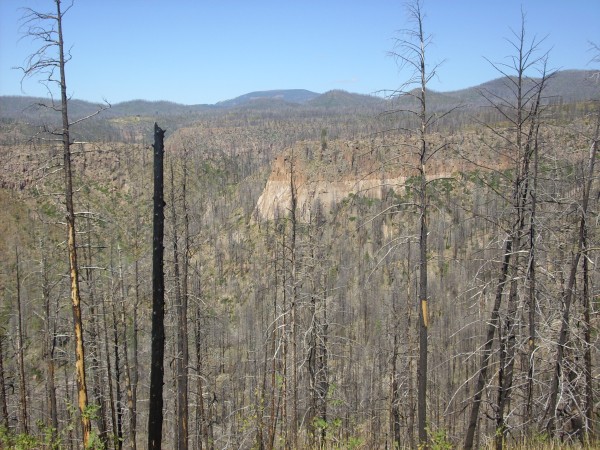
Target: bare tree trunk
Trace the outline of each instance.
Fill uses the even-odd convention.
[[[277,372],[279,361],[276,352],[278,336],[278,297],[279,280],[277,263],[278,259],[277,240],[275,239],[275,245],[273,253],[272,264],[274,276],[273,303],[273,330],[271,334],[271,355],[272,362],[271,369],[271,419],[269,427],[269,434],[267,448],[271,450],[274,446],[276,431],[280,408],[281,395],[278,395],[278,390],[276,381],[277,377]],[[279,392],[283,392],[281,388]]]
[[[550,398],[548,403],[547,412],[549,419],[547,427],[548,431],[553,434],[556,428],[556,412],[559,390],[560,379],[562,374],[562,368],[565,348],[569,331],[570,309],[574,292],[577,270],[581,256],[586,250],[587,218],[591,187],[592,186],[598,142],[600,138],[600,107],[597,112],[595,131],[590,148],[587,172],[584,186],[582,202],[578,209],[581,213],[577,249],[573,256],[569,274],[568,283],[562,296],[563,312],[561,326],[558,339],[554,372],[550,388]]]
[[[104,342],[104,352],[106,356],[106,377],[108,388],[109,399],[108,399],[110,408],[112,429],[113,435],[116,434],[117,426],[117,419],[112,372],[112,367],[109,344],[108,329],[108,325],[105,296],[101,296],[102,317],[103,323],[102,323]]]
[[[7,431],[9,430],[9,421],[7,400],[5,380],[4,365],[4,354],[3,349],[5,337],[2,329],[0,329],[0,400],[1,420],[1,424],[3,428]]]
[[[20,416],[19,421],[21,432],[25,434],[29,433],[28,420],[27,397],[27,390],[25,374],[24,359],[23,326],[22,310],[20,268],[19,254],[18,247],[15,247],[16,267],[16,292],[17,314],[17,359],[19,374],[19,412]]]
[[[123,420],[123,409],[121,381],[121,364],[119,331],[118,326],[119,323],[115,296],[118,285],[114,287],[114,263],[112,250],[115,244],[111,244],[111,259],[110,263],[111,271],[111,310],[112,316],[113,338],[114,363],[115,395],[115,403],[114,407],[116,415],[116,422],[114,432],[115,447],[119,450],[122,450],[123,438],[122,422]]]
[[[187,391],[187,315],[185,310],[187,306],[182,298],[181,286],[182,282],[180,271],[178,240],[178,229],[176,209],[174,179],[174,170],[172,162],[170,166],[171,178],[171,223],[173,230],[172,242],[173,246],[173,263],[175,283],[175,305],[177,325],[177,353],[175,364],[177,392],[176,439],[178,450],[184,450],[188,448],[188,416]]]
[[[86,258],[85,278],[88,286],[88,292],[90,304],[90,350],[92,363],[91,367],[93,387],[92,388],[92,394],[94,401],[99,407],[97,418],[97,422],[99,437],[106,449],[109,445],[106,418],[106,411],[105,402],[103,396],[103,385],[100,366],[100,347],[98,342],[99,330],[96,306],[96,288],[94,274],[92,267],[92,254],[91,227],[88,215],[87,222],[87,252],[84,254]]]
[[[140,294],[139,289],[140,285],[139,270],[139,240],[139,218],[136,214],[136,228],[135,241],[136,259],[134,264],[135,280],[135,302],[133,306],[132,321],[132,359],[131,382],[131,396],[130,419],[130,436],[131,434],[130,446],[131,450],[136,450],[137,446],[137,388],[139,375],[138,374],[139,369],[138,358],[138,315],[137,311],[140,304]]]
[[[93,384],[92,393],[94,401],[98,406],[99,408],[97,416],[98,436],[105,448],[108,448],[108,435],[106,415],[106,408],[103,389],[104,383],[103,385],[100,363],[101,358],[99,357],[100,347],[96,344],[92,344],[91,349],[92,359],[92,378]],[[92,319],[90,326],[90,339],[99,338],[99,329],[97,319]],[[90,314],[92,317],[95,313],[94,309],[90,308]]]
[[[67,405],[72,404],[71,400],[73,397],[71,390],[71,384],[68,370],[67,365],[64,365],[64,384],[65,400]],[[73,450],[74,440],[74,434],[76,437],[78,433],[75,432],[72,426],[66,427],[68,440],[68,448]],[[69,423],[73,423],[76,419],[71,409],[67,409],[67,415]]]
[[[298,325],[297,321],[298,299],[297,260],[297,187],[295,177],[295,156],[293,150],[290,159],[290,182],[291,200],[290,211],[291,229],[290,256],[292,296],[291,301],[291,328],[292,352],[291,356],[292,372],[292,425],[291,430],[292,436],[293,448],[298,449],[298,393],[297,356]]]
[[[52,326],[50,303],[50,289],[47,271],[47,262],[43,240],[40,240],[40,246],[42,253],[40,263],[40,269],[42,284],[42,295],[43,299],[45,320],[44,331],[43,357],[46,367],[46,386],[48,402],[48,410],[50,417],[50,421],[52,440],[54,441],[57,435],[58,429],[58,415],[56,395],[55,377],[54,353],[56,344],[54,327]]]
[[[530,206],[529,249],[529,255],[527,275],[529,281],[528,298],[528,308],[529,336],[527,353],[528,365],[526,399],[526,414],[527,428],[530,428],[534,420],[533,405],[533,395],[535,370],[534,355],[536,344],[536,319],[537,297],[536,270],[536,247],[537,231],[536,226],[538,170],[539,157],[537,131],[534,146],[533,186],[529,193],[530,199]]]
[[[179,317],[179,328],[181,331],[181,342],[178,342],[178,350],[181,355],[181,363],[182,375],[180,379],[179,391],[180,395],[180,403],[184,408],[181,412],[182,422],[182,426],[185,436],[184,440],[186,449],[188,448],[189,436],[189,409],[188,405],[189,397],[188,387],[189,357],[188,318],[188,300],[189,266],[191,257],[188,204],[187,205],[188,153],[187,148],[184,153],[182,187],[182,202],[184,226],[184,248],[181,287],[181,313]]]
[[[53,133],[61,136],[63,151],[63,166],[66,214],[67,242],[69,265],[70,288],[75,342],[76,375],[83,446],[88,447],[91,430],[91,422],[89,416],[85,364],[85,350],[83,332],[80,290],[79,283],[79,271],[77,255],[75,213],[74,209],[71,158],[71,145],[67,90],[65,70],[66,61],[65,56],[63,34],[63,17],[72,5],[68,6],[63,13],[61,9],[61,0],[54,0],[56,8],[56,13],[42,13],[26,8],[25,22],[28,27],[27,33],[32,39],[42,41],[41,47],[28,58],[26,67],[22,68],[25,78],[38,74],[46,76],[46,83],[58,83],[60,87],[60,106],[55,108],[61,112],[62,126],[60,133]],[[37,22],[51,21],[51,25],[45,27]],[[46,53],[54,50],[59,54],[48,57]],[[52,76],[58,72],[58,79]]]
[[[539,58],[533,58],[538,44],[534,39],[530,46],[526,48],[524,15],[522,18],[520,33],[515,35],[516,39],[512,44],[519,54],[512,59],[515,76],[509,76],[504,66],[499,67],[492,64],[505,78],[510,85],[514,98],[502,99],[492,93],[481,93],[490,103],[510,124],[511,136],[505,137],[496,132],[498,136],[504,138],[512,153],[510,157],[515,163],[514,171],[515,175],[511,198],[512,225],[508,229],[500,274],[496,288],[496,295],[487,331],[465,443],[465,449],[472,449],[482,395],[487,379],[487,372],[492,353],[492,347],[496,328],[500,338],[500,365],[498,375],[499,387],[495,412],[496,428],[495,440],[497,449],[503,448],[507,429],[505,411],[509,404],[512,390],[516,349],[516,338],[518,314],[518,286],[519,274],[522,269],[519,256],[525,224],[526,207],[530,192],[532,156],[537,149],[537,140],[539,129],[539,112],[541,96],[547,79],[545,71],[545,55]],[[539,62],[544,62],[544,73],[541,81],[531,88],[525,87],[526,71]],[[499,313],[505,285],[510,280],[506,320],[502,335]],[[534,256],[533,249],[530,250],[529,268]],[[534,220],[534,211],[530,220]],[[529,325],[533,325],[535,316]]]
[[[265,424],[264,420],[265,418],[267,383],[269,344],[270,341],[268,332],[264,343],[264,355],[262,365],[262,376],[260,382],[260,388],[257,401],[258,403],[256,415],[256,446],[258,450],[265,450]],[[259,373],[258,362],[258,357],[255,364],[255,370],[257,374]],[[265,323],[263,315],[262,325],[263,323],[263,329],[268,328],[264,326]]]
[[[164,318],[164,279],[163,262],[164,248],[163,244],[164,234],[164,195],[163,190],[164,132],[155,122],[154,131],[154,204],[153,255],[153,273],[152,277],[153,293],[151,350],[150,396],[149,403],[148,440],[149,450],[160,449],[162,444],[163,402],[164,356],[165,341]]]
[[[129,361],[128,335],[127,330],[126,310],[125,306],[126,300],[126,291],[122,265],[121,250],[120,245],[117,246],[119,265],[119,280],[121,288],[121,303],[120,301],[122,331],[123,353],[124,366],[125,384],[127,399],[127,403],[130,417],[135,414],[134,400],[133,393],[131,375],[131,369]],[[135,431],[130,430],[129,436],[130,444],[130,448],[136,448],[135,437]],[[121,443],[119,448],[123,448]]]
[[[413,282],[412,272],[409,268],[407,271],[406,288],[407,310],[408,310],[406,326],[404,330],[403,337],[407,350],[407,352],[410,356],[404,367],[408,374],[408,406],[407,431],[408,443],[410,447],[416,447],[415,436],[415,406],[414,359],[412,356],[414,354],[413,341],[414,336],[413,332],[413,312],[414,310],[412,290]],[[408,244],[406,259],[406,267],[413,267],[412,248],[410,241]]]
[[[427,274],[428,265],[427,256],[427,202],[425,174],[421,172],[422,179],[421,184],[421,213],[420,238],[419,242],[420,250],[420,266],[419,289],[419,297],[421,305],[419,309],[419,356],[417,370],[418,393],[417,410],[418,432],[420,445],[427,447],[427,409],[426,409],[428,366],[427,362],[428,358],[428,317]]]
[[[511,234],[512,238],[513,254],[509,270],[511,280],[507,308],[506,320],[504,326],[505,331],[500,340],[500,364],[498,376],[498,397],[496,409],[496,450],[502,450],[507,431],[505,414],[505,410],[509,404],[513,381],[516,346],[516,334],[518,306],[517,292],[520,263],[519,253],[521,246],[521,239],[525,225],[525,209],[529,186],[529,142],[525,147],[523,169],[517,177],[514,192],[514,207],[516,218],[516,224]],[[517,139],[519,147],[521,139]],[[522,130],[518,129],[519,136]]]
[[[585,415],[586,423],[585,430],[589,437],[593,437],[594,413],[593,375],[592,370],[592,347],[591,332],[592,328],[591,321],[591,308],[589,270],[589,260],[587,234],[587,227],[584,234],[583,250],[583,296],[584,318],[584,366],[585,388]]]
[[[204,400],[204,395],[203,368],[202,359],[203,361],[201,331],[202,315],[200,310],[200,306],[198,306],[196,312],[196,356],[197,360],[196,364],[197,376],[197,400],[196,419],[199,428],[197,442],[197,449],[202,450],[203,446],[208,450],[213,449],[209,436],[209,429],[211,418],[208,414]]]
[[[399,387],[398,382],[398,372],[397,368],[398,352],[398,336],[399,328],[397,322],[398,320],[395,305],[396,301],[395,297],[392,301],[394,302],[392,310],[393,310],[392,320],[394,321],[393,328],[393,342],[392,357],[390,371],[390,424],[389,433],[392,438],[392,448],[398,447],[399,448],[401,444],[400,439],[400,408],[398,394]]]
[[[201,450],[204,448],[210,450],[212,444],[209,440],[208,423],[208,418],[203,395],[204,391],[203,359],[202,342],[202,312],[201,308],[202,302],[202,288],[200,270],[198,263],[195,264],[195,273],[196,279],[194,285],[194,293],[197,299],[195,311],[195,323],[194,332],[195,336],[196,376],[196,409],[195,413],[196,417],[196,449]]]
[[[428,350],[428,306],[429,302],[428,291],[428,236],[429,202],[427,172],[427,164],[430,158],[445,146],[433,149],[430,142],[429,128],[436,118],[427,112],[427,83],[435,74],[435,67],[431,70],[426,63],[426,49],[432,39],[424,32],[424,16],[421,0],[413,0],[407,7],[409,20],[413,21],[414,27],[404,31],[404,38],[398,39],[396,43],[397,51],[391,52],[401,67],[405,67],[412,71],[410,79],[404,83],[400,92],[410,97],[418,105],[411,109],[400,109],[418,120],[418,128],[412,132],[418,142],[413,151],[419,162],[414,166],[418,176],[414,187],[416,192],[415,206],[419,215],[419,273],[417,295],[419,338],[419,353],[417,363],[417,423],[419,447],[428,448],[427,419]],[[416,87],[412,91],[408,87]]]
[[[67,224],[67,242],[69,257],[71,293],[76,351],[76,375],[78,390],[78,401],[81,417],[82,435],[84,448],[88,446],[91,430],[91,423],[87,409],[88,403],[85,364],[85,356],[80,294],[79,281],[79,269],[77,258],[75,215],[73,200],[73,186],[72,182],[70,128],[68,116],[68,102],[65,69],[64,46],[62,26],[61,0],[55,0],[57,8],[57,19],[59,47],[59,60],[61,100],[63,156],[63,162],[65,182],[65,199],[67,214],[66,220]]]
[[[419,4],[417,3],[414,10],[414,14],[418,22],[418,32],[420,48],[420,109],[419,113],[420,121],[420,146],[419,183],[420,197],[419,201],[420,215],[420,226],[419,247],[420,251],[419,262],[419,288],[418,297],[420,301],[419,316],[419,355],[417,371],[418,387],[418,400],[417,404],[418,416],[418,432],[420,445],[427,447],[427,390],[428,368],[428,263],[427,255],[428,249],[428,207],[429,200],[427,192],[426,163],[430,156],[427,139],[428,132],[427,127],[428,122],[426,105],[427,79],[425,60],[425,51],[426,39],[423,29],[423,20]]]
[[[288,419],[288,392],[289,386],[288,373],[288,363],[289,353],[288,348],[289,344],[288,329],[288,302],[287,287],[286,283],[288,282],[286,256],[286,234],[285,225],[281,226],[282,240],[282,291],[282,344],[282,384],[281,388],[282,392],[282,404],[283,442],[285,448],[289,448],[289,431],[290,425]]]
[[[508,271],[512,252],[512,239],[507,239],[505,244],[503,261],[498,282],[497,281],[495,300],[488,325],[487,329],[486,340],[484,345],[472,404],[464,446],[465,450],[469,450],[473,448],[474,439],[479,417],[479,410],[487,378],[487,373],[492,353],[492,348],[495,332],[499,325],[499,312],[502,300],[503,291],[507,280]]]
[[[317,375],[316,379],[317,385],[318,413],[325,424],[328,418],[328,405],[329,381],[329,360],[328,337],[328,326],[329,326],[327,314],[327,289],[325,288],[323,293],[322,304],[322,314],[317,325],[318,329],[317,358]],[[327,428],[324,428],[321,433],[321,446],[324,448],[326,444]]]
[[[513,268],[507,310],[507,315],[504,327],[505,331],[501,339],[500,360],[500,365],[498,377],[498,397],[496,409],[496,432],[495,437],[497,450],[503,450],[506,432],[505,411],[509,403],[514,371],[514,364],[516,341],[517,299],[517,282],[516,280],[519,261],[518,253],[512,257],[512,264]],[[517,250],[520,246],[520,229],[516,234],[513,244]]]

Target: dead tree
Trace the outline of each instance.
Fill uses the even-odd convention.
[[[549,433],[553,434],[556,428],[556,411],[565,350],[570,326],[570,310],[573,299],[579,262],[588,250],[587,245],[588,212],[596,158],[600,137],[600,107],[597,111],[595,129],[591,142],[587,167],[587,171],[585,175],[584,186],[581,203],[578,207],[580,217],[578,231],[577,247],[572,259],[568,280],[562,296],[561,302],[563,307],[561,325],[557,345],[557,350],[552,381],[550,385],[550,398],[548,403],[547,412],[549,419],[547,426]]]
[[[45,320],[44,329],[43,358],[46,366],[46,385],[47,393],[48,411],[50,418],[51,434],[54,441],[58,430],[58,415],[55,380],[55,366],[54,357],[56,346],[55,327],[54,322],[51,318],[50,297],[50,284],[48,274],[48,264],[44,240],[40,238],[40,247],[42,251],[40,262],[40,272],[41,278]]]
[[[506,409],[510,401],[513,383],[516,348],[516,335],[518,324],[518,287],[519,273],[525,269],[520,254],[528,241],[526,237],[527,212],[531,215],[536,213],[528,204],[534,186],[541,98],[548,76],[545,72],[546,53],[537,57],[540,42],[535,39],[529,43],[525,40],[525,18],[523,14],[519,33],[514,33],[514,40],[510,42],[516,51],[511,64],[491,64],[504,78],[512,93],[512,98],[502,98],[492,92],[482,91],[482,97],[511,125],[507,133],[486,124],[493,135],[500,140],[508,158],[514,162],[514,174],[510,194],[505,195],[510,199],[509,225],[505,227],[505,236],[492,310],[487,327],[465,440],[464,449],[472,449],[474,441],[484,389],[488,379],[488,370],[493,354],[494,337],[498,331],[500,346],[497,401],[495,406],[496,436],[496,448],[502,449],[507,432]],[[535,83],[527,76],[527,72],[539,64],[545,65],[541,81]],[[503,322],[500,312],[507,286],[508,292],[506,317]],[[529,261],[536,261],[532,248],[529,254]],[[535,277],[532,284],[535,290]]]
[[[396,39],[395,49],[391,54],[397,61],[400,68],[409,70],[411,74],[409,78],[395,94],[405,97],[410,97],[417,105],[413,108],[404,108],[390,112],[406,115],[417,120],[416,128],[403,130],[415,136],[417,143],[412,150],[418,161],[414,168],[417,174],[414,186],[416,197],[415,205],[419,216],[419,275],[418,286],[419,336],[419,352],[417,368],[417,426],[420,446],[427,447],[427,391],[428,369],[428,306],[429,302],[428,287],[428,228],[430,197],[429,191],[431,180],[428,180],[428,163],[437,152],[444,149],[447,145],[433,146],[430,137],[430,127],[439,119],[452,111],[446,112],[440,116],[431,114],[427,107],[427,85],[430,79],[435,76],[437,66],[429,67],[426,58],[426,52],[432,38],[424,32],[424,15],[421,2],[417,0],[408,5],[408,18],[414,26],[402,31],[403,37]]]
[[[171,207],[171,223],[173,230],[172,242],[173,246],[173,264],[175,288],[175,307],[177,318],[178,329],[176,337],[177,342],[176,371],[177,400],[176,431],[177,450],[183,450],[188,448],[188,387],[187,372],[188,358],[187,325],[187,300],[182,297],[187,294],[187,289],[182,285],[188,281],[182,277],[180,266],[180,254],[178,241],[179,237],[175,197],[175,174],[172,162],[170,165],[171,181],[171,191],[170,195]],[[188,261],[184,260],[183,263],[185,268]]]
[[[90,439],[91,423],[89,415],[85,365],[85,357],[79,281],[79,269],[77,257],[76,226],[73,193],[71,144],[71,126],[86,119],[85,117],[73,122],[69,122],[66,76],[65,66],[71,56],[65,52],[63,36],[63,18],[73,4],[63,10],[61,0],[55,0],[55,12],[43,13],[27,8],[24,18],[25,34],[33,40],[40,43],[38,50],[29,56],[24,67],[22,67],[24,78],[40,75],[45,77],[45,81],[50,93],[52,92],[51,85],[58,85],[60,92],[60,103],[52,103],[50,108],[61,113],[62,125],[60,131],[50,131],[62,144],[63,154],[63,168],[66,214],[67,244],[69,263],[70,288],[75,342],[76,374],[83,445],[87,447]],[[88,117],[98,114],[100,109]]]
[[[22,434],[28,434],[27,389],[25,378],[24,355],[23,328],[23,313],[21,293],[20,262],[18,245],[15,247],[16,267],[16,289],[17,311],[17,344],[19,379],[19,395],[20,393],[19,408],[20,418],[19,420]]]
[[[164,310],[164,269],[163,265],[164,253],[164,175],[164,131],[155,122],[154,129],[154,199],[153,222],[153,263],[152,282],[153,296],[151,346],[151,365],[148,434],[148,449],[161,449],[162,438],[163,408],[164,351],[165,347]]]
[[[0,328],[0,409],[2,414],[0,423],[4,429],[9,430],[9,420],[7,400],[5,380],[4,363],[4,355],[3,351],[4,339],[4,331]]]

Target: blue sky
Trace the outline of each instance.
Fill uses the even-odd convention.
[[[403,1],[393,0],[148,0],[76,0],[64,21],[65,40],[71,48],[72,59],[67,66],[68,93],[74,98],[115,103],[132,99],[167,100],[185,104],[213,103],[258,90],[303,88],[321,93],[333,89],[370,94],[397,88],[409,75],[399,71],[393,59],[388,56],[398,31],[408,25]],[[547,37],[544,48],[550,51],[550,67],[565,69],[590,69],[589,40],[600,44],[600,0],[424,0],[425,28],[434,38],[428,55],[430,63],[445,61],[429,88],[441,91],[450,91],[476,85],[498,76],[484,57],[497,62],[505,61],[512,50],[505,39],[520,26],[521,6],[526,14],[528,36]],[[46,95],[45,89],[34,79],[26,80],[21,87],[21,73],[12,67],[22,65],[34,47],[18,27],[23,5],[50,12],[53,0],[0,0],[0,95]]]

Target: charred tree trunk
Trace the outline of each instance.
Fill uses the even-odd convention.
[[[163,167],[164,161],[164,131],[155,122],[154,131],[154,200],[153,223],[153,271],[152,278],[153,298],[151,344],[151,362],[148,437],[148,449],[161,449],[162,439],[163,409],[164,352],[165,348],[164,313],[164,272],[163,268],[164,248],[163,244],[164,236],[164,171]]]

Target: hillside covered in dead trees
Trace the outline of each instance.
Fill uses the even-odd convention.
[[[415,69],[404,88],[385,99],[336,91],[320,94],[301,90],[252,93],[222,104],[190,106],[144,102],[97,106],[58,95],[51,109],[47,99],[0,97],[0,350],[0,448],[191,448],[200,449],[543,448],[597,446],[600,388],[599,317],[600,283],[600,189],[597,152],[600,135],[600,87],[596,71],[549,71],[547,50],[526,39],[525,24],[510,42],[515,53],[493,81],[462,91],[443,93],[428,91],[427,39],[421,27],[398,44],[398,64]],[[156,244],[154,123],[164,129],[164,237]],[[156,270],[163,274],[164,321],[156,325]],[[419,1],[408,10],[418,25],[425,24]],[[156,263],[157,244],[165,251],[159,268]],[[160,392],[150,377],[163,376]],[[164,353],[157,362],[155,349],[162,344]]]

